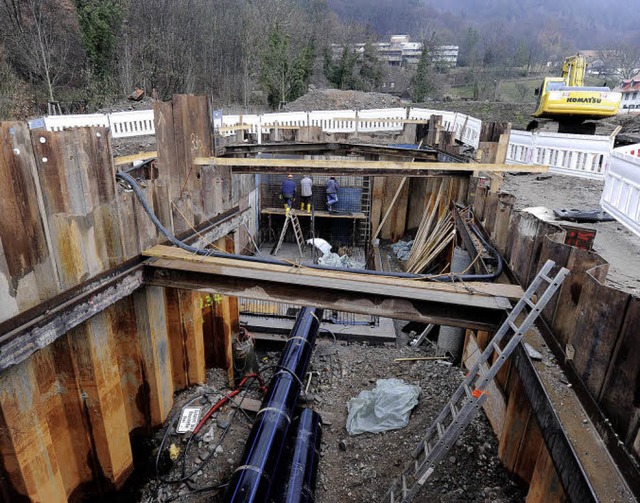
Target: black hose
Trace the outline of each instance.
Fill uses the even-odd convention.
[[[117,172],[116,177],[126,182],[132,189],[145,210],[158,230],[174,245],[194,254],[222,258],[230,258],[248,262],[292,266],[291,263],[271,258],[248,256],[216,251],[212,249],[202,249],[191,246],[178,239],[166,229],[156,216],[134,178],[123,172]],[[476,281],[490,281],[499,277],[502,272],[502,260],[500,256],[484,239],[475,227],[471,225],[473,231],[483,243],[486,249],[494,254],[498,263],[496,273],[480,275],[446,275],[432,276],[428,275],[398,272],[390,272],[361,269],[348,269],[350,273],[377,276],[403,278],[410,279],[420,279],[432,281],[447,282],[463,281],[467,282]],[[320,265],[305,265],[304,267],[320,270],[337,271],[343,272],[347,269],[343,268]]]

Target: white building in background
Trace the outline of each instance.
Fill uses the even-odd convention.
[[[631,79],[625,79],[619,87],[614,90],[618,91],[622,93],[622,100],[620,108],[620,113],[640,112],[640,73]]]
[[[422,42],[411,42],[409,35],[392,35],[389,42],[380,42],[372,44],[376,51],[379,59],[385,62],[390,66],[417,66],[422,54],[423,46]],[[455,67],[457,64],[459,47],[454,45],[438,45],[430,48],[430,56],[433,63],[439,65],[449,67]],[[336,44],[332,44],[332,51],[334,59],[338,59],[341,56],[344,49],[344,45]],[[358,43],[348,46],[358,53],[363,53],[366,44],[362,43]]]

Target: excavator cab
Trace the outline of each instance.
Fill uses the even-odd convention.
[[[562,67],[562,77],[546,77],[541,87],[537,91],[538,107],[532,116],[560,120],[582,121],[588,119],[598,119],[615,116],[618,112],[622,96],[620,92],[613,92],[607,87],[590,87],[584,86],[584,77],[586,69],[586,60],[579,54],[566,59]]]

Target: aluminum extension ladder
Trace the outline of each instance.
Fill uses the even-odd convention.
[[[286,216],[282,231],[277,245],[272,253],[274,255],[276,255],[280,249],[284,240],[289,223],[290,221],[292,226],[294,233],[301,257],[303,257],[303,249],[305,245],[304,237],[302,231],[299,220],[295,213],[291,208]]]
[[[382,500],[384,503],[410,502],[434,471],[437,465],[453,445],[487,398],[486,388],[512,353],[526,332],[532,325],[569,273],[567,269],[561,268],[554,278],[547,276],[556,264],[549,259],[542,268],[517,304],[503,323],[455,393],[412,453],[412,461],[399,478],[394,481]],[[515,325],[521,313],[525,312],[525,305],[530,309],[521,326]],[[545,289],[536,302],[534,300],[541,285]],[[503,339],[507,342],[502,350],[500,344]],[[495,353],[495,361],[490,363]]]

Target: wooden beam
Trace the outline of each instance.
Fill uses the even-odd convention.
[[[232,166],[234,173],[258,173],[262,172],[281,173],[301,173],[321,171],[325,174],[343,175],[350,174],[372,175],[377,174],[415,176],[435,176],[436,172],[459,173],[465,173],[477,171],[511,172],[515,171],[520,172],[543,173],[548,171],[549,167],[541,165],[530,165],[524,166],[504,164],[476,164],[433,162],[419,163],[396,161],[329,160],[305,159],[281,159],[197,157],[193,161],[195,165]]]
[[[151,159],[157,158],[159,152],[155,151],[148,152],[142,152],[135,154],[124,156],[115,157],[114,162],[116,166],[122,166],[120,165],[130,164],[136,161],[145,161]]]
[[[149,284],[211,291],[225,295],[231,295],[304,305],[309,304],[327,308],[408,320],[416,320],[432,323],[492,330],[502,320],[505,309],[509,304],[504,296],[521,295],[521,290],[511,285],[479,284],[471,286],[476,292],[472,294],[462,286],[457,285],[359,274],[355,273],[293,267],[243,261],[234,259],[195,256],[184,251],[167,247],[155,247],[145,253],[149,256],[156,256],[158,260],[149,262],[145,279]]]

